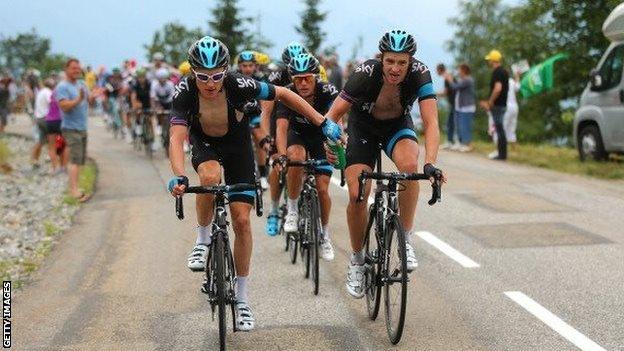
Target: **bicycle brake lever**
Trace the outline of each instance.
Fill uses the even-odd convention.
[[[183,220],[184,218],[184,214],[183,205],[182,196],[176,196],[176,201],[175,206],[176,214],[179,220]]]

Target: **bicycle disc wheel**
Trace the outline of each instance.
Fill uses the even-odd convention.
[[[405,233],[399,220],[398,216],[394,216],[388,224],[385,237],[385,265],[384,270],[387,280],[384,286],[386,323],[387,333],[392,344],[396,344],[400,341],[403,331],[405,319],[407,292],[407,264],[405,240]]]
[[[313,295],[318,295],[319,291],[319,249],[320,239],[322,228],[320,213],[319,203],[318,197],[314,197],[316,201],[316,205],[311,207],[313,207],[311,212],[312,216],[311,224],[311,236],[308,249],[309,253],[310,261],[310,269],[312,277],[313,291]]]
[[[382,261],[380,255],[381,252],[379,246],[377,235],[376,236],[377,228],[376,217],[374,212],[371,207],[366,234],[365,251],[366,277],[366,300],[368,315],[371,320],[375,320],[377,318],[380,306],[381,296],[381,284],[379,284],[379,275],[381,271]]]
[[[215,263],[214,267],[215,271],[217,296],[217,301],[219,325],[219,334],[220,350],[225,350],[227,322],[226,305],[226,298],[225,265],[224,243],[223,234],[220,230],[216,235],[215,251],[214,255],[215,259]]]

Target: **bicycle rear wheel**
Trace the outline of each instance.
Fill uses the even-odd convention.
[[[369,214],[369,221],[366,232],[365,251],[366,277],[366,299],[368,315],[371,320],[375,320],[377,318],[380,306],[381,296],[381,288],[382,286],[379,282],[379,274],[381,274],[382,260],[380,256],[381,252],[378,241],[377,231],[378,227],[376,219],[376,214],[372,207]]]
[[[219,336],[220,350],[224,351],[226,347],[227,314],[226,313],[226,295],[227,297],[226,287],[224,241],[224,237],[223,232],[219,230],[217,233],[216,237],[214,257],[215,259],[213,268],[216,269],[214,273],[215,277],[218,313],[219,325]]]
[[[144,146],[144,150],[147,157],[151,159],[153,154],[152,149],[152,143],[154,139],[149,117],[144,120],[143,126]]]
[[[394,215],[387,225],[385,239],[385,256],[384,273],[386,280],[384,287],[386,324],[387,332],[390,340],[392,344],[396,344],[400,341],[403,331],[405,319],[407,292],[407,264],[405,240],[405,234],[398,216]]]

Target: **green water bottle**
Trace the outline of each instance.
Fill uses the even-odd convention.
[[[328,139],[327,142],[330,149],[337,157],[337,162],[333,165],[335,169],[337,169],[344,170],[344,169],[346,165],[346,161],[345,150],[343,146],[339,141],[335,142]]]

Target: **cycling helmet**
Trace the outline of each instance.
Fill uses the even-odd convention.
[[[219,40],[209,36],[205,36],[192,44],[188,51],[188,60],[192,68],[205,68],[210,69],[218,67],[228,66],[230,58],[228,48]]]
[[[120,68],[116,67],[115,66],[112,70],[112,74],[120,74],[121,72]]]
[[[157,52],[152,55],[152,59],[155,60],[163,61],[164,59],[164,54],[160,52]]]
[[[146,70],[144,67],[141,67],[136,70],[136,75],[139,76],[137,77],[146,76],[147,71]]]
[[[170,74],[168,69],[163,67],[164,68],[159,68],[156,72],[156,78],[160,80],[169,78]]]
[[[238,58],[238,63],[249,62],[251,62],[256,63],[256,59],[253,51],[247,50],[246,50],[239,53]]]
[[[408,53],[411,57],[415,54],[417,47],[416,42],[413,36],[405,31],[401,30],[391,30],[383,35],[379,43],[379,51],[383,53],[387,52]]]
[[[307,53],[303,54],[300,54],[292,58],[288,66],[288,71],[290,75],[309,74],[319,74],[319,61],[313,56]]]
[[[286,47],[283,51],[282,56],[282,60],[285,65],[289,65],[291,59],[297,56],[297,55],[307,53],[308,51],[302,44],[293,41],[289,44]]]
[[[185,61],[179,65],[178,70],[179,70],[181,75],[186,75],[190,74],[191,70],[191,66],[189,62],[187,61]]]

